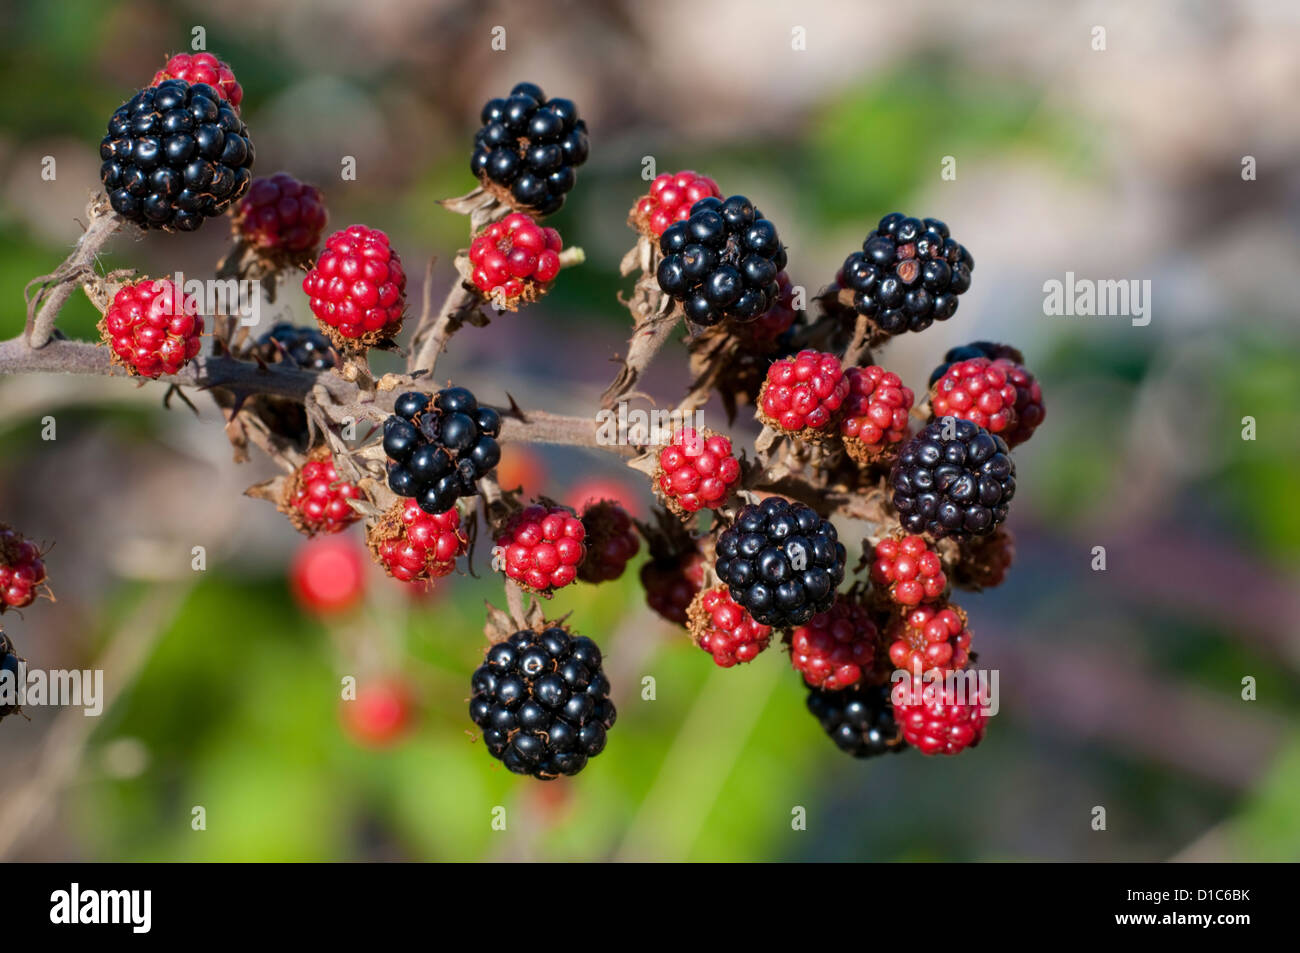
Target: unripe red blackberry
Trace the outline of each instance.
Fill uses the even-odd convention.
[[[360,514],[349,505],[348,500],[363,499],[362,491],[356,486],[342,479],[330,454],[322,450],[313,455],[296,472],[289,486],[286,503],[290,518],[296,529],[308,536],[337,533],[360,518]]]
[[[341,702],[340,714],[345,730],[354,741],[367,748],[382,748],[394,744],[403,737],[411,726],[415,711],[414,693],[406,680],[400,674],[383,677],[363,679],[358,685],[355,698]]]
[[[978,745],[984,736],[987,724],[987,699],[980,688],[974,689],[972,697],[962,698],[956,687],[947,685],[941,680],[929,681],[914,675],[895,684],[890,692],[895,719],[907,743],[927,755],[942,754],[952,755]]]
[[[694,551],[649,561],[642,566],[640,577],[649,607],[667,620],[679,625],[686,625],[688,621],[688,608],[703,585],[705,559],[699,552]]]
[[[237,110],[212,86],[171,79],[141,90],[114,112],[100,146],[101,177],[114,212],[142,227],[184,231],[196,231],[206,218],[221,215],[249,189],[255,150]]]
[[[802,674],[807,686],[834,691],[849,688],[872,676],[879,634],[866,607],[847,595],[839,594],[830,609],[815,615],[807,622],[790,630],[785,637],[793,667]]]
[[[36,544],[8,526],[0,523],[0,614],[9,608],[21,609],[31,604],[46,581],[46,570],[40,549]],[[49,587],[45,587],[47,596]]]
[[[295,264],[312,262],[328,221],[328,215],[321,192],[313,186],[301,182],[283,171],[266,178],[254,178],[247,195],[237,204],[234,216],[234,229],[241,239],[268,259]]]
[[[481,730],[485,748],[511,771],[544,780],[578,773],[603,750],[618,713],[610,697],[610,684],[603,670],[601,650],[591,638],[572,634],[559,624],[547,623],[541,631],[522,630],[488,648],[483,664],[474,673],[471,681],[470,718]]]
[[[1015,552],[1014,538],[1009,531],[1002,527],[990,535],[962,541],[959,545],[958,556],[952,570],[954,585],[962,588],[978,590],[995,587],[1001,583],[1014,560]]]
[[[955,363],[983,357],[993,361],[1004,369],[1008,380],[1015,389],[1015,407],[1016,423],[1003,434],[1009,447],[1014,447],[1028,440],[1045,416],[1041,387],[1034,377],[1025,367],[1022,352],[1009,345],[987,341],[976,341],[969,344],[952,348],[945,354],[944,361],[931,373],[930,384],[931,388],[947,374]]]
[[[1017,420],[1015,407],[1018,393],[1008,377],[1008,366],[983,357],[978,357],[954,363],[931,387],[930,396],[932,419],[951,417],[970,421],[993,434],[1004,434],[1013,428]]]
[[[146,279],[119,288],[98,326],[102,341],[111,348],[113,364],[124,367],[130,375],[152,378],[175,374],[200,352],[204,323],[195,296],[182,297],[169,279]]]
[[[924,602],[934,602],[942,597],[948,585],[940,557],[921,536],[911,535],[883,539],[874,547],[869,578],[877,589],[886,593],[891,601],[900,606],[915,607]]]
[[[360,225],[353,225],[330,236],[315,265],[303,279],[303,289],[310,299],[310,306],[322,330],[341,351],[358,352],[394,337],[401,328],[405,303],[406,278],[399,255],[392,249],[386,233]]]
[[[1005,441],[969,421],[949,417],[930,423],[901,447],[889,479],[893,502],[903,528],[913,533],[928,533],[935,539],[943,537],[965,538],[990,534],[1006,517],[1016,489],[1015,468]]]
[[[684,517],[703,508],[716,509],[726,501],[740,479],[741,471],[739,462],[732,454],[732,445],[729,439],[706,429],[688,428],[677,430],[669,444],[660,450],[654,484],[658,493],[673,512]]]
[[[669,226],[677,222],[687,220],[695,203],[707,197],[722,199],[722,194],[713,179],[690,170],[674,173],[661,173],[652,181],[648,194],[638,199],[629,219],[637,229],[652,239],[658,239]]]
[[[850,367],[844,373],[850,385],[843,406],[843,415],[839,426],[842,440],[849,456],[860,464],[869,465],[892,456],[897,447],[908,435],[908,420],[914,397],[913,392],[903,384],[898,376],[877,365],[865,367]]]
[[[454,508],[435,514],[426,513],[412,500],[399,500],[389,512],[371,527],[367,535],[367,542],[375,559],[392,576],[404,582],[432,580],[448,575],[455,569],[455,559],[467,551],[469,539],[461,526],[459,512]]]
[[[726,319],[741,323],[754,320],[769,310],[780,291],[775,278],[786,266],[786,253],[773,224],[763,216],[745,196],[735,195],[723,200],[709,196],[695,203],[688,218],[670,225],[660,236],[659,245],[662,257],[655,274],[661,290],[680,303],[688,320],[699,326],[714,326]]]
[[[864,241],[862,251],[853,253],[844,261],[838,280],[850,293],[854,310],[870,319],[879,330],[888,335],[924,330],[935,320],[943,321],[951,317],[957,309],[958,299],[970,286],[973,259],[965,248],[951,239],[947,225],[935,219],[920,220],[893,213],[884,217]]]
[[[559,210],[576,181],[576,168],[586,161],[589,149],[586,123],[578,115],[577,107],[571,100],[560,98],[547,99],[542,90],[533,83],[524,82],[516,85],[507,98],[494,98],[486,103],[481,113],[482,127],[475,135],[471,169],[485,189],[512,206],[547,216]]]
[[[22,678],[21,665],[25,660],[18,656],[17,650],[10,639],[4,632],[0,630],[0,678],[7,682],[6,692],[12,692],[16,694]],[[22,709],[16,700],[11,704],[0,704],[0,721],[11,715],[21,713]]]
[[[751,615],[731,598],[726,586],[722,585],[700,591],[687,610],[688,628],[696,645],[711,655],[718,666],[728,668],[740,663],[751,661],[769,645],[772,629],[755,621]]]
[[[804,349],[793,357],[773,362],[758,396],[758,417],[765,424],[784,433],[807,439],[821,439],[838,420],[850,386],[838,359],[832,354]]]
[[[169,58],[163,68],[156,73],[149,86],[156,87],[167,80],[182,80],[192,85],[203,84],[213,87],[221,98],[228,101],[236,110],[242,104],[243,91],[230,66],[209,52],[175,54]]]
[[[514,513],[496,536],[496,545],[500,547],[506,575],[528,590],[546,595],[575,581],[578,567],[586,556],[585,531],[583,524],[569,507],[534,504]]]
[[[473,239],[468,256],[473,267],[472,279],[475,286],[497,309],[515,311],[520,303],[534,301],[544,293],[560,271],[561,236],[554,228],[542,227],[531,217],[522,213],[513,213],[487,226]]]
[[[895,667],[915,674],[956,671],[966,667],[970,659],[971,634],[968,629],[966,614],[960,607],[948,604],[921,605],[894,619],[886,631],[885,640],[889,645],[889,658]]]
[[[907,749],[901,730],[895,721],[887,685],[866,685],[844,690],[831,691],[812,688],[806,700],[807,708],[820,723],[823,729],[839,748],[857,758],[865,758],[887,753],[897,753]]]
[[[578,578],[586,582],[597,583],[615,580],[622,575],[628,562],[636,555],[640,545],[640,538],[630,515],[621,505],[611,500],[599,500],[585,506],[580,517],[585,533],[586,557],[578,567]]]

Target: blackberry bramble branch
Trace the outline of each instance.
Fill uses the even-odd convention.
[[[589,131],[575,104],[526,81],[484,106],[469,158],[478,188],[442,206],[469,219],[457,278],[439,307],[427,279],[418,313],[407,314],[405,267],[387,232],[354,224],[324,239],[327,195],[284,171],[254,182],[244,94],[228,64],[198,56],[174,59],[113,114],[102,148],[105,189],[90,205],[85,233],[62,266],[32,283],[24,333],[0,344],[0,372],[130,375],[208,391],[221,409],[237,460],[256,447],[286,472],[249,493],[274,502],[303,533],[345,532],[360,522],[374,560],[400,583],[423,586],[471,568],[481,528],[494,543],[508,610],[487,606],[485,662],[470,676],[470,717],[487,752],[511,771],[545,780],[580,772],[604,747],[616,713],[597,642],[545,617],[539,599],[622,578],[645,540],[648,557],[636,573],[652,608],[721,667],[764,663],[763,650],[784,643],[812,714],[838,747],[859,758],[910,749],[950,755],[980,743],[988,721],[978,702],[888,688],[970,667],[974,627],[953,593],[998,584],[1011,565],[1015,547],[1008,526],[1017,479],[1010,449],[1028,440],[1045,417],[1042,388],[1015,348],[983,341],[950,351],[922,391],[880,363],[872,349],[955,315],[958,297],[972,290],[973,257],[938,219],[886,214],[806,309],[795,306],[793,268],[776,226],[748,199],[698,172],[663,173],[630,206],[636,244],[623,261],[632,325],[625,354],[601,405],[632,399],[665,342],[685,330],[692,382],[670,420],[720,396],[730,425],[743,410],[761,426],[760,436],[682,428],[662,447],[602,443],[597,417],[520,407],[504,394],[477,394],[434,377],[437,358],[459,330],[515,317],[559,280],[567,251],[544,217],[560,209],[589,153]],[[315,326],[284,323],[246,341],[228,315],[205,315],[128,273],[99,274],[94,262],[113,233],[138,227],[183,233],[228,212],[234,245],[219,273],[260,278],[269,295],[299,267]],[[637,523],[614,501],[596,500],[578,513],[544,498],[527,500],[495,478],[502,443],[561,443],[614,453],[643,478],[652,518]],[[78,287],[104,312],[102,348],[56,334],[58,312]],[[3,549],[9,606],[24,605],[44,577],[44,554],[16,543]],[[375,377],[368,362],[371,349],[395,349],[408,331],[405,371]]]

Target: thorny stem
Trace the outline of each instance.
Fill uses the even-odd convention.
[[[28,300],[27,317],[24,333],[32,348],[42,348],[53,336],[57,316],[73,292],[94,276],[94,261],[108,240],[125,222],[108,205],[106,197],[100,192],[87,205],[88,225],[69,256],[54,273],[36,279],[27,286],[38,285],[37,293]]]

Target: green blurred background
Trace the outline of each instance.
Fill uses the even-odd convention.
[[[577,101],[592,130],[592,157],[555,226],[590,257],[535,308],[459,334],[438,370],[490,401],[588,414],[627,336],[616,263],[634,238],[624,225],[648,155],[662,172],[692,167],[757,200],[789,246],[792,279],[815,293],[884,212],[942,217],[977,259],[974,284],[953,321],[894,343],[877,357],[920,391],[945,348],[979,338],[1014,342],[1044,385],[1048,420],[1018,456],[1017,563],[1004,587],[963,598],[983,663],[1000,670],[1003,707],[978,750],[954,759],[896,758],[858,763],[838,753],[804,709],[802,685],[777,646],[740,670],[723,671],[645,607],[637,578],[561,591],[549,608],[604,646],[620,716],[607,748],[577,779],[545,785],[508,775],[468,734],[468,676],[482,654],[482,600],[502,601],[496,580],[452,576],[421,598],[372,573],[362,606],[325,617],[298,606],[287,576],[302,539],[266,504],[240,494],[269,471],[264,460],[236,468],[212,402],[194,394],[202,419],[123,379],[0,378],[0,518],[54,547],[46,559],[57,598],[1,620],[33,668],[104,668],[112,703],[100,719],[40,707],[0,725],[0,858],[34,860],[648,859],[653,860],[1119,860],[1300,858],[1300,694],[1297,326],[1300,116],[1295,110],[1300,22],[1286,4],[1100,3],[1087,5],[816,2],[516,3],[68,3],[6,4],[0,21],[0,280],[5,338],[22,330],[21,289],[64,257],[98,175],[97,145],[110,112],[203,26],[207,48],[235,66],[261,175],[283,169],[324,188],[334,228],[358,221],[387,230],[406,262],[416,303],[428,257],[441,295],[466,224],[435,201],[469,190],[468,149],[481,103],[525,78]],[[1065,276],[1151,279],[1154,320],[1044,316],[1042,283]],[[212,222],[194,236],[116,237],[101,267],[207,275],[227,245],[227,228]],[[649,507],[637,475],[588,451],[540,448],[508,458],[529,489],[567,500],[592,479],[614,482]],[[400,677],[417,712],[394,744],[368,744],[351,729],[338,694],[345,674],[369,686]],[[663,352],[647,390],[669,401],[688,383],[683,347]],[[93,337],[94,309],[77,295],[60,323],[70,337]],[[286,316],[308,319],[302,293],[287,286],[278,301]],[[340,159],[356,157],[357,181],[340,181]],[[207,571],[191,570],[192,547],[206,547]],[[57,441],[40,439],[44,416],[56,417]],[[56,157],[56,180],[41,180],[42,157]],[[1107,570],[1092,571],[1093,547],[1106,547]],[[1242,180],[1243,156],[1256,158],[1258,179]],[[1092,830],[1093,807],[1106,807],[1107,830]],[[807,830],[792,830],[793,808],[807,809]],[[206,831],[191,829],[193,807],[206,809]],[[1258,700],[1241,699],[1245,677],[1257,680]],[[506,50],[491,49],[493,27],[505,27]]]

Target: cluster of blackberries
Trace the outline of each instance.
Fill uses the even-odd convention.
[[[746,505],[717,541],[716,574],[729,587],[730,595],[760,623],[781,629],[804,624],[814,615],[828,610],[834,602],[836,589],[845,575],[846,547],[838,541],[835,527],[807,505],[771,496],[760,503]]]
[[[548,99],[536,84],[524,82],[516,85],[507,98],[493,98],[486,103],[481,114],[482,127],[475,135],[471,169],[478,178],[508,188],[518,206],[544,216],[559,210],[576,181],[575,168],[586,161],[588,154],[587,128],[572,100],[560,98]]]
[[[273,362],[286,358],[302,369],[322,371],[335,367],[337,362],[336,355],[329,340],[315,328],[297,325],[287,322],[278,322],[258,340],[258,351],[264,359]]]
[[[944,321],[957,311],[958,297],[970,288],[973,259],[964,247],[950,238],[948,227],[941,221],[930,218],[922,220],[892,212],[880,220],[878,227],[865,238],[862,251],[853,253],[844,261],[839,278],[841,286],[852,290],[855,311],[869,318],[884,332],[892,335],[927,329],[935,320]]]
[[[787,256],[774,226],[745,196],[735,195],[723,200],[710,196],[693,204],[689,218],[669,226],[659,238],[663,257],[656,272],[660,289],[683,304],[687,318],[697,325],[713,326],[728,318],[741,323],[753,321],[769,311],[780,295],[778,275],[786,266]]]
[[[806,698],[807,709],[820,723],[823,729],[840,749],[858,758],[865,758],[890,752],[897,753],[908,747],[895,720],[888,684],[877,686],[865,686],[833,691],[813,688]]]
[[[147,228],[188,231],[200,228],[204,218],[220,215],[249,189],[254,152],[246,127],[235,108],[207,83],[191,85],[182,80],[166,80],[157,86],[139,90],[131,100],[117,109],[108,123],[108,133],[101,143],[101,176],[113,209],[125,218]]]
[[[931,422],[903,446],[890,476],[894,504],[904,528],[912,533],[928,532],[933,538],[982,536],[991,533],[1005,520],[1015,489],[1015,467],[1005,440],[970,421],[947,417]]]
[[[499,436],[501,420],[496,410],[478,405],[473,394],[465,388],[453,387],[439,391],[436,396],[418,392],[403,393],[395,401],[394,414],[385,421],[383,443],[388,459],[388,487],[399,496],[413,498],[426,513],[440,513],[451,509],[458,498],[475,495],[477,480],[488,474],[500,460]]]
[[[605,748],[607,730],[615,723],[616,709],[609,697],[610,685],[601,667],[601,653],[595,642],[585,636],[572,636],[562,628],[552,626],[542,632],[520,631],[489,648],[484,663],[472,676],[471,720],[482,730],[486,748],[511,771],[545,780],[576,773]]]

